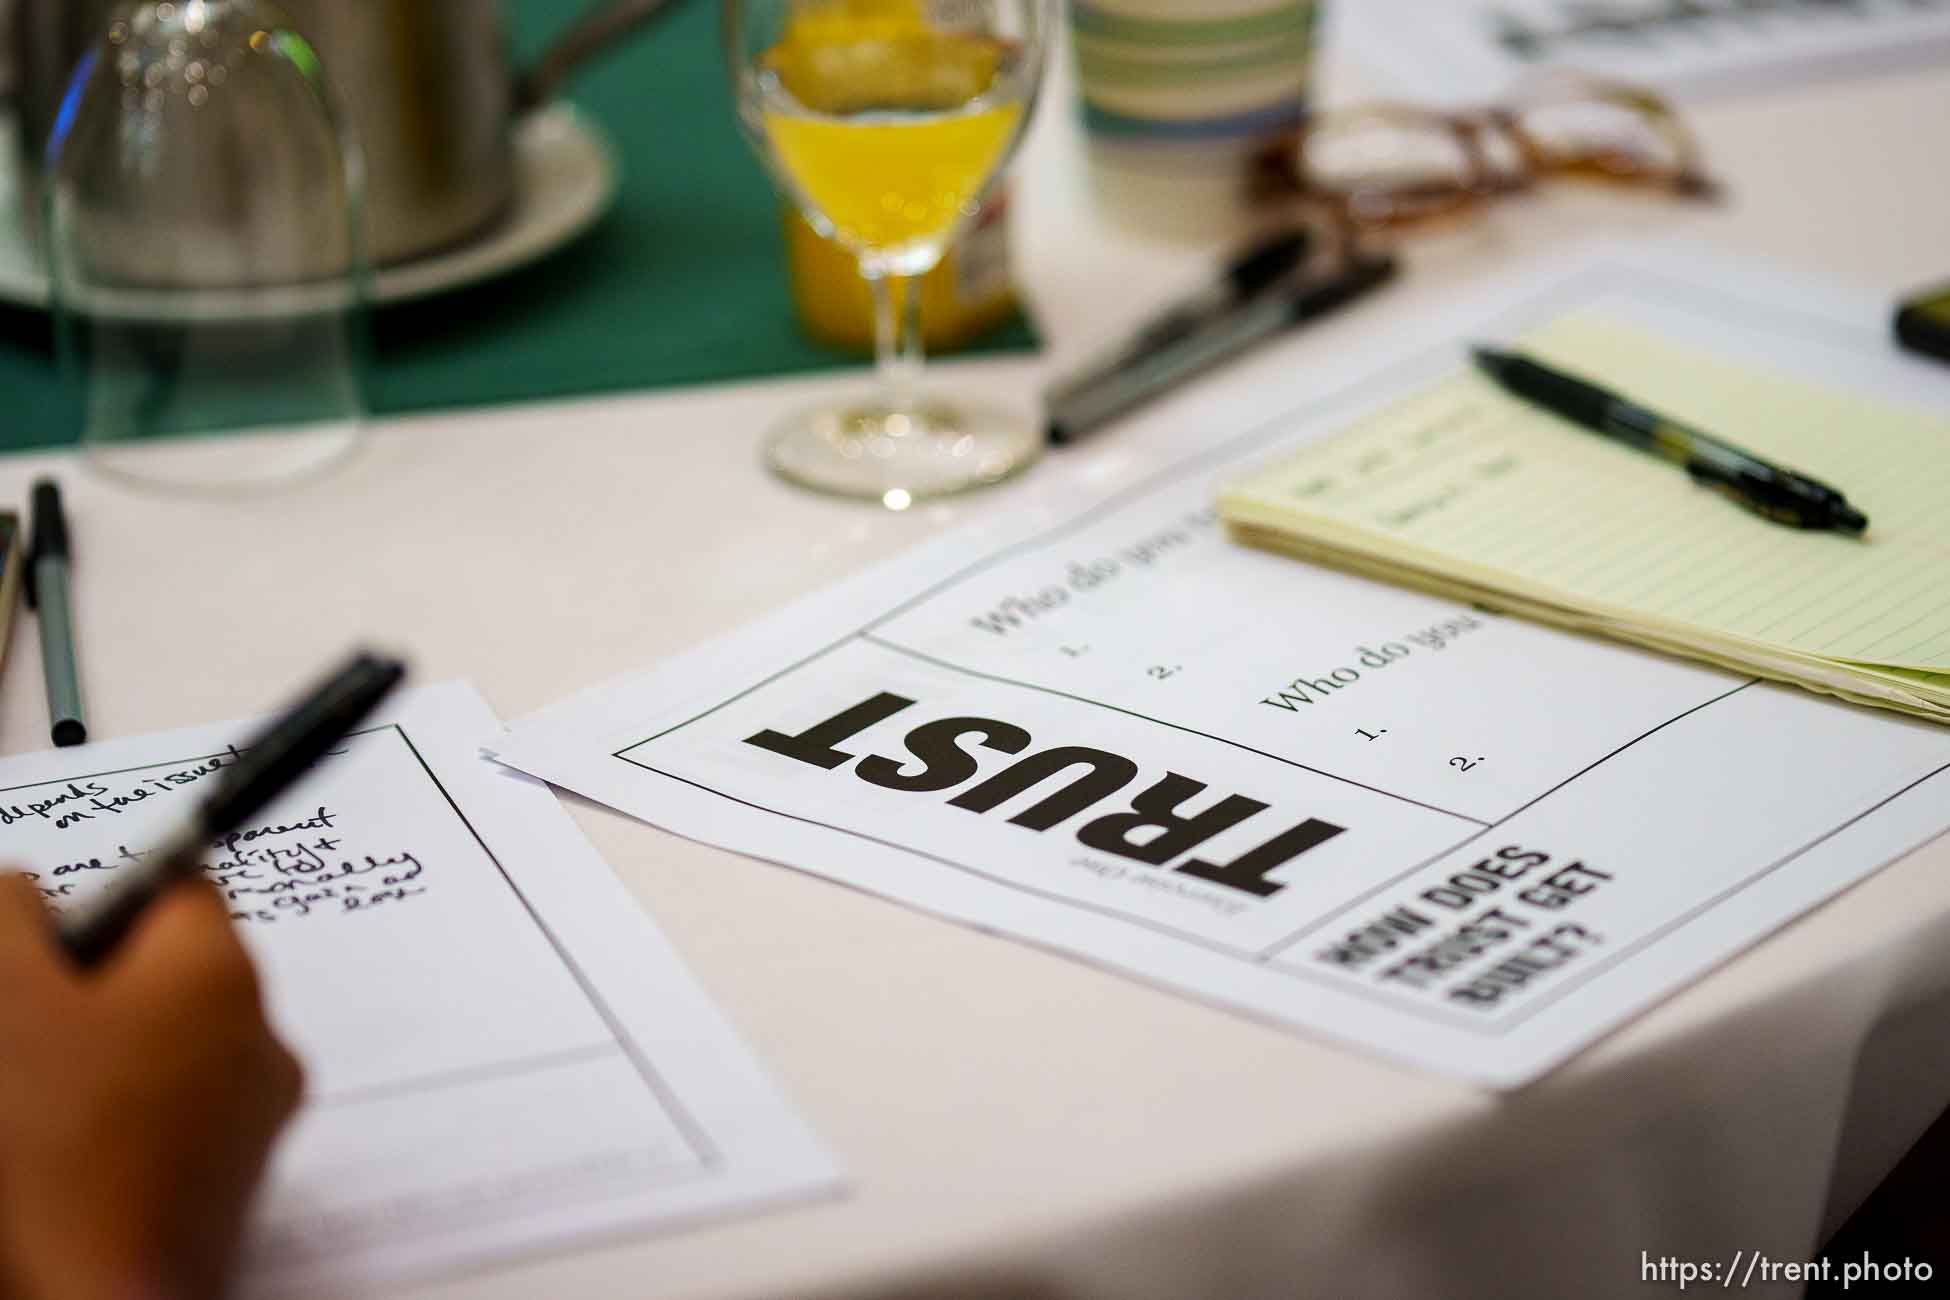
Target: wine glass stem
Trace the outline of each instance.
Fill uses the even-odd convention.
[[[882,274],[868,277],[875,318],[876,369],[883,407],[888,414],[910,412],[916,403],[916,392],[925,359],[920,320],[920,285],[912,277]]]

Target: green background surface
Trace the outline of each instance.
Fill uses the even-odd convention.
[[[715,0],[676,0],[673,11],[627,45],[584,68],[567,95],[609,133],[621,162],[621,188],[613,211],[576,244],[514,275],[440,297],[375,312],[376,359],[366,388],[371,409],[380,415],[792,373],[861,363],[858,357],[817,344],[800,332],[790,300],[777,198],[738,132],[719,43]],[[39,313],[0,309],[0,451],[71,443],[79,437],[79,418],[55,376],[46,317]],[[502,0],[519,60],[531,58],[594,0]],[[1019,316],[979,342],[976,351],[1035,347],[1033,331]]]

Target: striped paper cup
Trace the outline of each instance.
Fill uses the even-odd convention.
[[[1169,236],[1230,238],[1250,216],[1246,185],[1250,160],[1270,139],[1297,128],[1306,114],[1319,7],[1317,0],[1070,0],[1069,9],[1083,116],[1099,196],[1117,219]]]

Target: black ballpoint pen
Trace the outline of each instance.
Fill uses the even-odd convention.
[[[61,918],[58,938],[72,959],[83,967],[92,966],[110,954],[152,900],[178,880],[196,873],[213,838],[237,827],[293,785],[378,705],[406,674],[403,664],[363,653],[313,691],[249,745],[236,751],[236,758],[211,795],[167,841],[118,874],[91,906]]]
[[[1725,494],[1748,510],[1775,522],[1806,529],[1828,529],[1859,535],[1868,527],[1868,517],[1848,503],[1841,492],[1804,475],[1770,463],[1723,440],[1669,418],[1602,387],[1517,354],[1479,347],[1472,349],[1476,365],[1505,390],[1595,432],[1672,461],[1685,468],[1696,481]]]

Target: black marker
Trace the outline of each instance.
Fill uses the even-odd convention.
[[[177,881],[195,874],[213,839],[237,827],[298,781],[316,762],[372,712],[405,675],[404,665],[363,653],[309,695],[247,747],[243,748],[210,797],[198,806],[186,824],[136,866],[123,870],[93,905],[62,919],[58,937],[72,959],[83,967],[95,965],[113,950],[151,901]]]
[[[1231,358],[1274,335],[1354,301],[1390,279],[1397,266],[1390,258],[1361,258],[1326,278],[1292,278],[1233,304],[1161,347],[1134,355],[1109,372],[1067,381],[1052,389],[1046,397],[1048,439],[1055,444],[1069,443],[1207,368]]]
[[[1186,340],[1295,270],[1304,262],[1312,244],[1311,230],[1303,226],[1281,233],[1237,255],[1215,281],[1178,302],[1139,329],[1131,337],[1052,386],[1049,401],[1053,408],[1067,396],[1113,381],[1118,374]]]
[[[1310,231],[1304,227],[1282,233],[1242,253],[1229,263],[1219,280],[1180,302],[1141,329],[1120,353],[1097,368],[1099,374],[1114,370],[1138,357],[1178,343],[1285,277],[1304,261],[1312,243]]]
[[[31,488],[32,523],[27,592],[30,605],[37,610],[52,743],[62,747],[80,745],[86,740],[87,732],[80,689],[70,590],[71,557],[69,533],[59,490],[54,482],[42,479]]]
[[[1472,351],[1477,366],[1506,391],[1590,430],[1677,463],[1701,484],[1721,492],[1752,512],[1772,521],[1803,529],[1829,529],[1860,535],[1868,526],[1868,518],[1848,503],[1841,492],[1806,476],[1772,464],[1722,440],[1664,416],[1601,387],[1519,355],[1478,347]]]

